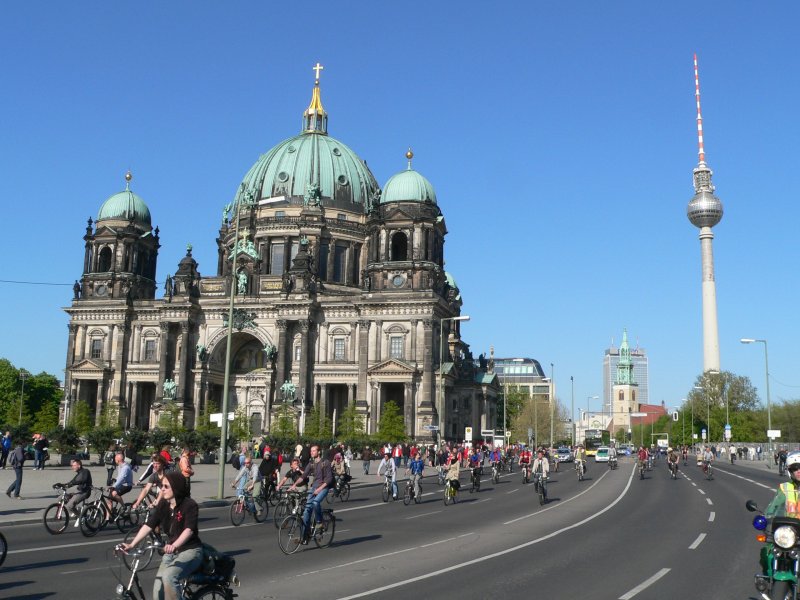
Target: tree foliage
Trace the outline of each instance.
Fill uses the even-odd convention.
[[[36,414],[33,423],[33,430],[37,432],[41,432],[45,433],[53,431],[59,424],[59,402],[51,400],[45,403]]]
[[[69,424],[76,428],[80,436],[84,436],[94,427],[94,417],[87,401],[82,400],[74,402],[69,418]]]
[[[20,403],[22,399],[22,421],[29,424],[33,424],[33,416],[52,403],[58,404],[63,396],[58,379],[54,375],[44,372],[34,375],[29,373],[24,383],[24,395],[22,382],[20,375],[22,369],[17,369],[9,360],[2,358],[0,362],[0,422],[9,425],[18,423],[20,419]]]
[[[283,402],[279,404],[276,418],[273,422],[271,435],[281,439],[296,438],[297,430],[294,410],[290,403]]]
[[[405,441],[406,437],[404,419],[397,404],[392,401],[388,401],[383,406],[378,424],[378,430],[375,438],[380,441],[394,443]]]
[[[338,428],[336,433],[336,437],[346,444],[354,444],[363,440],[365,436],[365,426],[364,417],[358,413],[355,403],[351,403],[342,413],[339,419]]]

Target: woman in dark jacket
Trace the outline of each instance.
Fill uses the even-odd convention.
[[[153,598],[158,600],[173,599],[182,599],[180,583],[201,566],[203,558],[202,544],[198,535],[198,505],[188,494],[186,480],[179,471],[167,472],[161,488],[162,499],[130,544],[122,544],[126,550],[135,546],[144,539],[156,526],[160,526],[161,530],[167,537],[167,543],[164,549],[165,553],[155,579],[153,589]]]

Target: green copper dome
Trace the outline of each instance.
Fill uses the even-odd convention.
[[[125,190],[111,196],[101,206],[98,214],[97,221],[108,220],[116,220],[133,221],[138,224],[150,229],[151,225],[151,217],[149,209],[141,197],[132,192],[129,188],[129,183],[131,179],[130,172],[126,176],[127,185]]]
[[[409,169],[396,174],[389,179],[384,187],[381,199],[381,203],[397,201],[428,201],[436,203],[436,195],[433,187],[427,179],[417,172],[409,168]]]
[[[308,184],[319,184],[322,205],[329,201],[343,201],[359,205],[365,211],[369,200],[378,188],[377,182],[366,164],[348,146],[322,132],[307,131],[299,135],[283,141],[261,156],[243,178],[244,189],[257,200],[284,196],[288,198],[302,198],[306,193]],[[235,196],[238,202],[241,191]]]

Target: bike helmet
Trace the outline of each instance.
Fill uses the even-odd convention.
[[[800,452],[794,452],[787,455],[786,462],[786,468],[788,476],[791,477],[791,467],[794,465],[800,465]]]
[[[672,447],[668,447],[667,451],[668,453],[672,453],[673,452],[673,448]]]

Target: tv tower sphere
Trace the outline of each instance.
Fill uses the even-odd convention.
[[[723,215],[723,207],[721,201],[711,191],[704,189],[700,189],[689,202],[687,208],[687,217],[693,225],[699,228],[708,227],[712,227],[719,223]]]

